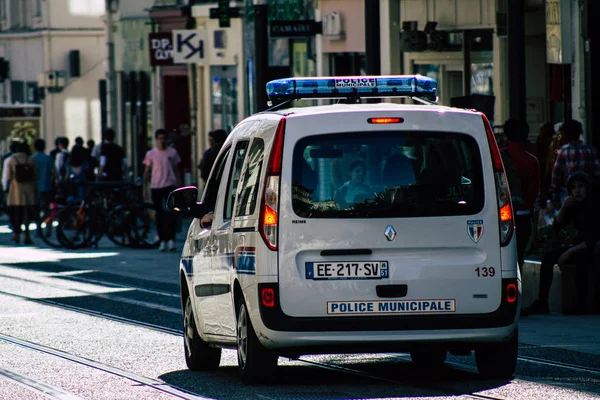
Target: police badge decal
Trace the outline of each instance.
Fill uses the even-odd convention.
[[[468,220],[467,223],[468,234],[471,239],[476,243],[480,240],[483,234],[483,230],[484,226],[483,224],[483,220]]]

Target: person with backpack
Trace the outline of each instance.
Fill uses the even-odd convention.
[[[29,224],[37,218],[35,218],[39,202],[38,191],[38,174],[36,162],[31,155],[30,145],[25,142],[20,142],[17,146],[16,152],[11,158],[8,164],[8,175],[10,182],[7,204],[11,209],[13,233],[11,240],[16,243],[20,243],[21,229],[23,225],[25,235],[24,244],[33,244],[29,231]]]
[[[528,138],[529,128],[527,122],[511,118],[504,123],[504,133],[508,141],[506,147],[501,149],[501,153],[506,172],[514,210],[517,241],[517,255],[519,266],[523,268],[525,253],[533,232],[533,217],[537,208],[536,200],[540,192],[541,181],[539,164],[537,158],[525,150],[525,144]]]

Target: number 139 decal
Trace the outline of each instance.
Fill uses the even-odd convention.
[[[475,269],[475,270],[477,277],[491,277],[495,276],[495,268],[493,267],[479,267]]]

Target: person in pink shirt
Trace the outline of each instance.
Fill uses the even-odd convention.
[[[145,168],[143,179],[143,186],[144,194],[148,193],[147,189],[148,181],[150,185],[151,199],[156,211],[156,217],[157,229],[160,242],[159,251],[172,251],[176,250],[174,242],[176,233],[176,215],[168,212],[165,207],[167,199],[171,191],[181,185],[179,166],[181,160],[176,150],[166,145],[167,133],[165,129],[158,129],[155,133],[155,138],[156,146],[147,152],[143,161]]]

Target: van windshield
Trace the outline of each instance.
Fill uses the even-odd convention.
[[[294,163],[292,171],[292,191],[293,209],[298,216],[305,218],[372,218],[468,215],[480,212],[484,204],[484,190],[481,158],[478,146],[473,137],[463,134],[420,131],[388,131],[384,133],[362,132],[311,136],[298,141],[294,149]]]

